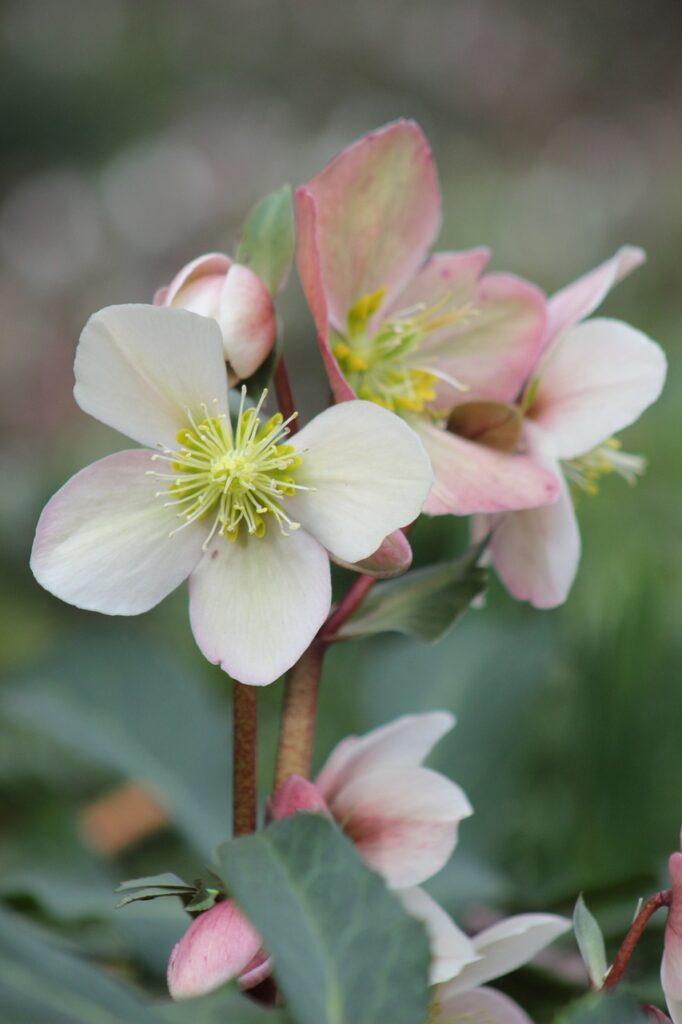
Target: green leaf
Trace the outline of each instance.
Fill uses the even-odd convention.
[[[637,1005],[620,993],[610,994],[600,992],[591,994],[570,1006],[559,1014],[555,1020],[555,1024],[647,1024],[647,1016]]]
[[[459,558],[408,572],[403,576],[377,584],[357,611],[340,629],[336,636],[344,639],[371,635],[383,632],[399,632],[423,642],[433,642],[441,638],[466,610],[474,598],[484,591],[487,581],[487,570],[476,564],[483,546],[477,544]]]
[[[121,908],[132,902],[148,900],[166,896],[175,896],[193,898],[197,893],[197,886],[185,882],[178,876],[171,873],[164,873],[157,875],[123,881],[115,890],[116,893],[127,893],[116,906]]]
[[[263,937],[265,946],[274,956],[275,974],[297,1024],[422,1024],[426,1016],[427,994],[428,943],[422,925],[409,917],[379,876],[364,866],[352,845],[332,822],[315,814],[300,814],[272,824],[266,830],[222,844],[218,851],[221,873],[231,893]]]
[[[288,273],[294,256],[295,240],[294,217],[291,188],[287,185],[270,194],[254,206],[248,215],[244,224],[242,236],[237,249],[236,257],[239,262],[247,265],[259,275],[272,295],[279,291]]]
[[[2,1024],[143,1024],[226,1024],[292,1024],[283,1011],[259,1007],[230,986],[208,996],[175,1004],[168,1001],[152,1004],[133,988],[115,979],[82,957],[65,941],[18,916],[0,909],[0,1002]]]
[[[585,904],[582,894],[580,894],[575,906],[573,918],[574,929],[578,946],[592,983],[597,988],[601,988],[603,983],[607,968],[607,963],[604,938],[600,926]]]

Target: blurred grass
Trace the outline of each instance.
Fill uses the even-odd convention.
[[[579,505],[584,551],[580,575],[566,607],[544,614],[516,605],[494,584],[484,611],[473,612],[439,645],[423,648],[393,636],[344,646],[330,655],[322,700],[317,762],[348,732],[365,730],[401,713],[448,706],[460,723],[432,759],[465,787],[476,807],[452,864],[430,885],[435,895],[471,925],[482,912],[569,908],[582,888],[614,944],[628,923],[637,897],[664,883],[665,855],[679,844],[682,711],[680,691],[682,543],[679,514],[682,375],[679,255],[682,232],[678,106],[682,83],[675,38],[681,7],[670,2],[548,5],[536,0],[467,2],[277,3],[202,3],[7,2],[0,12],[0,108],[5,142],[0,177],[0,298],[6,335],[0,356],[0,417],[5,435],[1,508],[0,668],[6,678],[0,705],[0,889],[11,903],[77,936],[82,944],[160,991],[166,954],[183,923],[181,914],[155,908],[113,913],[107,880],[162,870],[202,870],[198,851],[227,829],[228,686],[225,677],[204,662],[192,642],[182,591],[141,619],[106,622],[58,603],[38,588],[26,567],[34,527],[41,505],[71,472],[125,442],[78,412],[70,398],[72,350],[86,315],[108,302],[144,300],[188,258],[206,249],[230,249],[249,203],[284,181],[304,180],[341,146],[371,127],[400,114],[418,116],[433,142],[444,188],[443,248],[491,244],[495,266],[531,276],[550,292],[628,242],[646,245],[651,262],[610,296],[603,313],[625,318],[663,343],[670,358],[670,379],[661,402],[624,436],[625,448],[647,454],[650,470],[636,489],[608,479],[600,495]],[[124,777],[125,751],[104,755],[132,733],[155,749],[174,800],[173,827],[114,862],[85,848],[75,824],[80,807]],[[325,404],[326,391],[301,293],[294,280],[280,304],[297,398],[306,415]],[[414,534],[417,563],[454,555],[467,543],[464,524],[442,520],[420,524]],[[566,991],[528,971],[513,980],[514,994],[543,1020]],[[262,692],[261,778],[264,792],[271,777],[281,685]],[[632,975],[641,995],[660,999],[655,978],[660,947],[655,927]],[[66,743],[57,726],[68,693],[84,702]],[[197,807],[180,811],[173,771],[190,776]],[[209,720],[218,730],[209,744],[195,740]]]

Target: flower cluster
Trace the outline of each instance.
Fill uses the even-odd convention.
[[[337,823],[369,866],[381,875],[411,915],[424,923],[430,942],[434,1021],[487,1013],[501,1024],[521,1024],[528,1018],[504,995],[481,986],[523,965],[571,926],[567,919],[551,914],[524,914],[505,919],[470,939],[420,885],[443,868],[455,848],[459,823],[473,812],[465,793],[446,777],[421,765],[437,741],[454,726],[454,718],[445,711],[402,717],[361,737],[348,737],[335,748],[313,782],[291,775],[272,796],[269,813],[274,820],[302,812],[324,814]],[[236,977],[244,990],[261,982],[272,971],[272,963],[257,934],[229,898],[197,917],[172,952],[168,968],[168,989],[176,1000],[201,995]]]

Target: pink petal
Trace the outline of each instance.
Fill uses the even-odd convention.
[[[384,288],[386,305],[405,286],[424,259],[437,234],[440,223],[440,197],[433,159],[427,142],[420,128],[412,121],[397,121],[377,131],[368,134],[344,150],[306,184],[317,211],[317,235],[322,279],[331,321],[337,328],[345,328],[347,314],[352,305],[363,296]]]
[[[472,808],[462,790],[443,775],[422,767],[393,767],[372,771],[350,780],[328,802],[333,815],[356,846],[362,858],[394,888],[405,888],[420,884],[441,869],[449,858],[456,844],[458,823],[472,813]]]
[[[345,379],[332,352],[329,340],[329,325],[326,292],[323,281],[317,236],[315,203],[312,195],[304,186],[295,191],[297,246],[297,265],[303,290],[314,320],[319,348],[335,400],[339,402],[355,398],[355,393]]]
[[[417,766],[424,760],[439,740],[454,727],[455,717],[445,710],[420,714],[402,716],[393,722],[373,730],[362,736],[349,736],[336,746],[317,777],[316,785],[326,799],[330,799],[348,782],[372,770],[396,767]]]
[[[261,949],[238,977],[238,983],[241,990],[246,991],[258,985],[272,973],[273,965],[273,960],[264,949]]]
[[[612,287],[644,262],[646,258],[643,250],[637,247],[625,246],[618,250],[615,255],[596,268],[556,293],[549,301],[549,314],[546,344],[550,344],[559,334],[587,317],[600,305]]]
[[[180,1000],[202,995],[212,991],[228,981],[240,975],[247,967],[251,970],[252,961],[261,953],[261,938],[240,912],[231,899],[219,903],[196,918],[174,948],[169,959],[167,978],[169,993],[173,999]]]
[[[366,558],[354,563],[347,562],[335,557],[332,559],[335,563],[353,571],[379,578],[391,578],[406,572],[412,562],[412,549],[405,535],[402,530],[396,530],[387,537],[373,554]]]
[[[226,358],[238,377],[243,380],[252,375],[269,355],[275,340],[276,326],[274,307],[268,290],[258,275],[245,266],[233,264],[226,274],[221,290],[217,318],[221,328]]]
[[[670,1018],[660,1010],[652,1005],[647,1004],[642,1006],[642,1009],[648,1019],[655,1022],[658,1024],[672,1024]]]
[[[569,492],[557,461],[546,452],[535,451],[535,456],[559,479],[559,498],[555,503],[543,508],[508,513],[501,516],[494,530],[490,547],[493,563],[500,578],[511,594],[519,600],[528,601],[537,608],[554,608],[566,600],[577,571],[581,547],[578,526]]]
[[[173,533],[179,525],[175,508],[165,506],[163,496],[156,496],[163,483],[148,474],[163,464],[152,461],[152,453],[144,449],[118,452],[95,463],[71,478],[49,501],[39,520],[31,558],[31,567],[36,578],[43,587],[63,600],[78,607],[110,614],[138,614],[152,608],[181,583],[195,567],[202,555],[202,544],[208,531],[206,524],[197,523]]]
[[[446,295],[450,303],[444,309],[449,310],[453,307],[460,307],[473,301],[480,275],[490,259],[490,250],[484,247],[479,247],[467,251],[434,253],[429,257],[406,286],[394,299],[391,305],[386,311],[386,317],[404,310],[420,304],[428,309],[444,301]]]
[[[278,820],[300,812],[318,812],[329,816],[329,811],[325,801],[316,785],[299,775],[290,775],[279,787],[272,798],[269,807],[272,820]]]
[[[154,297],[154,303],[160,305],[177,305],[183,308],[189,308],[181,298],[178,303],[179,293],[189,285],[203,278],[212,277],[217,277],[222,280],[232,264],[232,262],[228,256],[222,253],[210,253],[198,257],[186,264],[174,277],[169,285],[158,290]],[[192,310],[196,312],[203,312],[200,310]]]
[[[439,1011],[433,1024],[461,1024],[465,1021],[469,1021],[473,1024],[479,1020],[488,1024],[532,1024],[531,1020],[525,1012],[507,996],[492,989],[479,988],[466,992],[448,995],[448,984],[439,989]]]
[[[529,456],[497,450],[463,438],[425,422],[415,425],[430,458],[434,473],[434,484],[424,506],[424,512],[430,515],[488,513],[542,506],[555,502],[560,489],[555,472]]]
[[[233,542],[218,536],[190,577],[190,619],[195,639],[207,659],[219,665],[235,679],[254,685],[267,685],[284,673],[308,647],[329,612],[331,601],[330,569],[327,552],[303,529],[284,536],[275,525],[269,523],[265,537],[240,537]]]
[[[591,319],[562,335],[548,352],[538,371],[539,383],[529,416],[551,436],[558,456],[567,459],[583,454],[635,421],[660,395],[666,375],[666,358],[660,347],[639,331],[619,321],[604,319]]]
[[[672,893],[672,902],[669,910],[665,931],[664,951],[661,969],[661,981],[669,1012],[674,1024],[682,1024],[682,853],[674,853],[669,859],[669,871]]]
[[[426,337],[413,359],[425,368],[431,366],[448,374],[469,389],[464,391],[440,387],[439,405],[448,408],[460,403],[481,400],[507,402],[516,399],[542,348],[546,327],[546,303],[543,294],[533,285],[510,274],[489,274],[481,279],[470,297],[472,308],[459,324],[443,328]]]

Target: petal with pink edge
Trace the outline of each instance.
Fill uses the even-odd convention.
[[[349,309],[363,296],[384,288],[386,305],[406,285],[424,259],[438,232],[440,224],[440,195],[433,158],[421,129],[414,122],[400,120],[367,135],[345,149],[307,183],[306,188],[314,200],[317,216],[317,234],[321,271],[331,323],[344,330]]]
[[[336,558],[331,559],[337,564],[347,569],[377,578],[391,578],[406,572],[411,565],[413,556],[410,544],[402,530],[392,532],[372,555],[358,562],[352,563]]]
[[[561,605],[567,598],[576,574],[580,558],[581,546],[580,535],[572,501],[558,463],[549,452],[536,445],[534,457],[556,474],[560,487],[558,500],[547,507],[508,513],[501,516],[494,528],[490,546],[491,557],[497,573],[509,592],[519,600],[529,601],[536,608],[552,608]]]
[[[453,994],[449,994],[449,987],[446,983],[439,991],[439,1010],[433,1024],[460,1024],[464,1022],[492,1024],[533,1024],[530,1017],[514,1002],[507,996],[493,989],[477,988],[471,991]]]
[[[362,736],[349,736],[336,746],[317,777],[316,785],[327,799],[352,779],[357,778],[372,770],[420,765],[443,736],[455,726],[455,717],[448,711],[435,711],[419,714],[401,716],[393,722],[370,731]]]
[[[579,325],[560,337],[548,352],[539,369],[537,389],[529,416],[551,436],[558,457],[568,459],[583,454],[635,421],[660,395],[666,376],[666,358],[661,348],[640,331],[620,321],[596,318]]]
[[[264,283],[253,270],[238,264],[232,264],[226,275],[222,286],[217,317],[222,333],[226,358],[239,378],[244,379],[252,375],[269,355],[275,340],[276,326],[274,309],[271,297]]]
[[[31,557],[31,567],[36,578],[43,587],[63,600],[81,608],[111,614],[132,615],[146,611],[156,605],[188,576],[200,559],[207,528],[199,522],[173,533],[179,525],[174,509],[165,507],[163,497],[156,495],[160,484],[149,472],[159,467],[148,450],[134,450],[116,453],[89,466],[70,479],[47,504],[39,520]]]
[[[395,298],[386,312],[387,317],[416,306],[425,310],[434,309],[434,316],[458,310],[472,303],[480,276],[490,258],[490,251],[483,246],[469,250],[457,252],[439,252],[430,256],[407,285]]]
[[[465,965],[459,974],[446,986],[449,994],[468,991],[491,980],[507,974],[533,959],[538,953],[571,928],[571,921],[557,915],[540,913],[519,915],[503,920],[475,936],[472,941],[479,958],[476,962]]]
[[[516,399],[542,348],[546,327],[546,304],[544,296],[534,285],[508,274],[490,274],[481,279],[471,297],[471,310],[463,308],[460,322],[427,335],[411,360],[416,364],[445,373],[466,387],[466,391],[440,386],[437,406],[449,408],[463,402],[486,400],[506,402]]]
[[[358,400],[343,403],[325,410],[292,438],[290,442],[302,461],[296,472],[296,483],[311,489],[299,491],[287,501],[287,511],[336,557],[348,562],[356,562],[373,554],[387,535],[417,518],[431,485],[432,473],[428,457],[417,435],[401,419],[372,403]]]
[[[470,939],[457,926],[447,913],[422,888],[400,890],[396,894],[410,915],[423,923],[428,935],[431,959],[429,973],[429,985],[440,984],[451,979],[459,973],[465,965],[476,961],[479,957]]]
[[[369,772],[349,781],[327,801],[333,815],[356,846],[363,859],[384,877],[389,886],[402,889],[420,884],[441,869],[449,858],[456,844],[459,822],[472,814],[471,805],[462,790],[443,775],[422,767],[393,767]]]
[[[187,408],[199,422],[206,418],[205,406],[209,407],[212,415],[227,413],[227,382],[220,329],[214,320],[183,310],[147,305],[120,305],[104,308],[90,318],[81,335],[75,359],[75,398],[83,410],[108,425],[141,443],[153,447],[160,443],[175,449],[177,432],[188,425]]]
[[[208,660],[219,665],[235,679],[252,685],[267,685],[284,673],[307,648],[328,614],[331,601],[330,567],[327,554],[317,541],[303,530],[285,536],[271,524],[263,538],[241,536],[231,543],[221,536],[215,539],[190,578],[190,619],[196,641]]]
[[[346,380],[332,352],[329,340],[329,324],[327,302],[322,274],[317,235],[315,203],[313,197],[304,186],[295,191],[297,247],[297,266],[303,290],[315,323],[317,340],[324,365],[335,400],[341,402],[355,398],[355,393]]]
[[[193,308],[186,302],[186,297],[181,294],[184,289],[202,279],[211,278],[218,278],[222,280],[232,264],[231,258],[222,253],[209,253],[198,257],[186,264],[174,277],[169,285],[158,290],[154,298],[155,304],[164,305],[171,305],[176,304],[183,308]],[[200,309],[195,311],[207,315]]]
[[[434,473],[434,485],[424,505],[424,512],[431,515],[489,513],[548,505],[555,501],[559,492],[559,485],[555,472],[527,455],[502,451],[482,445],[425,422],[415,422],[414,426],[422,440],[430,458]]]
[[[261,938],[230,899],[216,904],[210,909],[197,917],[173,949],[168,963],[167,976],[168,991],[175,1001],[199,996],[212,991],[242,973],[260,953]]]
[[[553,295],[548,304],[548,323],[546,344],[550,344],[559,334],[587,317],[598,308],[612,287],[644,262],[646,258],[644,251],[638,247],[624,246],[616,252],[614,256]]]

